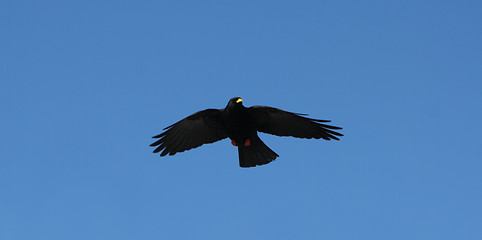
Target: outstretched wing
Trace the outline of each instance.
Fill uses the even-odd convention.
[[[335,136],[344,136],[341,134],[334,131],[342,128],[321,123],[331,122],[328,120],[321,120],[308,118],[300,114],[289,112],[272,107],[260,106],[253,106],[248,109],[256,123],[257,130],[262,132],[279,136],[290,136],[300,138],[313,138],[317,139],[322,138],[326,140],[332,140],[330,139],[340,140]]]
[[[164,132],[152,138],[161,138],[149,146],[158,147],[153,151],[156,153],[162,151],[161,156],[171,155],[201,146],[202,144],[211,143],[221,140],[227,137],[227,133],[224,131],[222,114],[221,110],[213,109],[208,109],[193,114],[170,126],[166,127]]]

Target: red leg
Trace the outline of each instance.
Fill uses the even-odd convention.
[[[237,145],[235,141],[233,139],[231,142],[233,146],[237,147]]]
[[[245,142],[244,146],[247,147],[251,145],[250,139],[248,137],[245,141]]]

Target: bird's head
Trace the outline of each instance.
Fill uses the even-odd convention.
[[[242,99],[239,97],[234,97],[230,99],[228,103],[227,108],[230,108],[239,106],[243,106],[242,103]]]

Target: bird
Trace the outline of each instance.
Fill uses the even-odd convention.
[[[249,107],[243,106],[243,99],[239,97],[232,97],[224,109],[208,109],[197,112],[163,129],[163,133],[153,136],[157,140],[149,146],[155,147],[153,153],[160,153],[161,157],[178,153],[198,147],[202,145],[216,142],[226,138],[230,139],[233,146],[237,147],[239,158],[239,166],[243,168],[253,167],[267,164],[275,160],[279,155],[268,147],[258,136],[258,132],[281,136],[290,136],[295,138],[337,140],[344,135],[334,130],[341,130],[341,127],[326,125],[331,120],[324,120],[309,118],[304,114],[289,112],[277,108],[257,105]]]

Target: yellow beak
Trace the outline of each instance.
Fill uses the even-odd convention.
[[[237,101],[236,99],[236,103],[241,103],[242,101],[242,99],[240,97]]]

